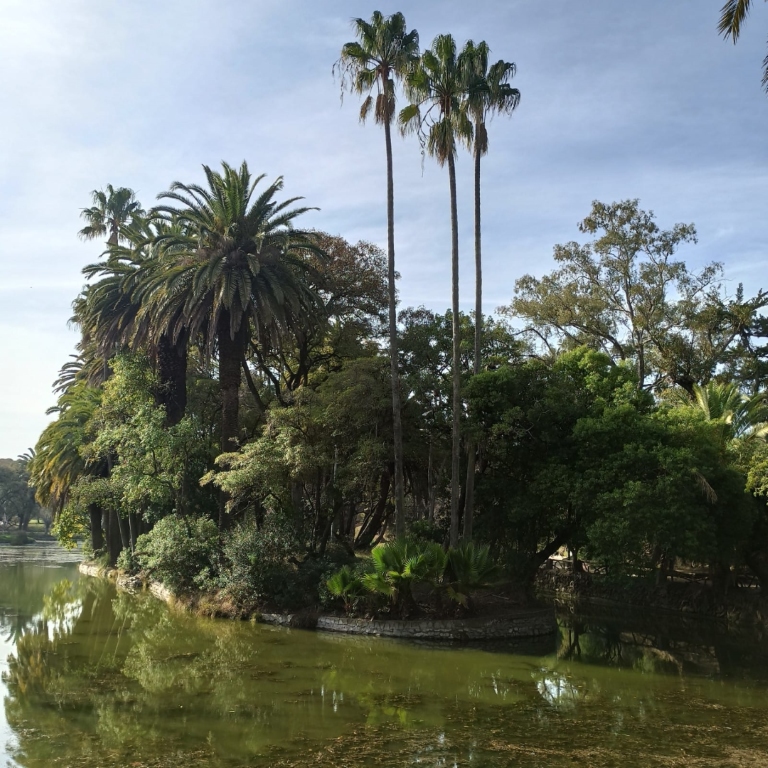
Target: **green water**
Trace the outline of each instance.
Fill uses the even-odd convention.
[[[77,574],[76,564],[53,549],[0,550],[0,767],[11,766],[138,766],[517,766],[768,766],[768,653],[759,637],[728,637],[705,625],[666,625],[641,619],[563,621],[560,636],[514,647],[432,648],[376,638],[361,639],[176,615],[151,597],[117,594],[109,584]]]

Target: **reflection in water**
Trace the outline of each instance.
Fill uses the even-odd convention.
[[[768,764],[767,702],[762,685],[747,682],[765,677],[766,659],[749,657],[750,668],[740,667],[733,640],[718,636],[698,638],[690,629],[658,628],[640,624],[564,619],[559,639],[545,640],[521,653],[521,648],[428,648],[376,638],[349,638],[177,615],[150,597],[116,594],[108,583],[77,576],[73,566],[57,571],[27,564],[0,566],[0,632],[12,643],[2,674],[5,719],[14,733],[6,752],[19,766],[158,766],[328,765],[525,766],[582,764],[586,766],[711,765]]]

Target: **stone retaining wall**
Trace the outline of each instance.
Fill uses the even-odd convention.
[[[501,619],[433,620],[400,621],[396,620],[372,620],[327,616],[319,617],[316,625],[318,630],[364,635],[373,635],[414,639],[461,641],[486,640],[499,640],[547,635],[555,632],[557,628],[554,611],[550,608],[522,613],[513,617]]]

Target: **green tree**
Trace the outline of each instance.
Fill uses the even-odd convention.
[[[489,66],[489,48],[485,40],[476,45],[468,40],[460,56],[467,70],[465,75],[472,85],[468,88],[469,96],[465,105],[475,127],[472,145],[474,161],[474,235],[475,257],[475,325],[474,374],[480,373],[483,325],[482,296],[481,192],[481,159],[488,151],[487,121],[495,114],[511,114],[518,105],[520,98],[519,90],[510,86],[508,81],[514,76],[516,69],[515,64],[501,60]],[[476,466],[476,447],[470,439],[468,447],[468,460],[463,523],[463,537],[469,541],[472,536],[475,470]]]
[[[188,328],[191,337],[205,331],[209,350],[217,347],[221,401],[221,451],[225,452],[237,449],[239,429],[239,391],[248,342],[254,335],[259,338],[291,323],[295,317],[312,310],[313,299],[303,280],[306,252],[316,250],[312,233],[292,228],[294,220],[309,209],[305,207],[289,208],[299,197],[279,202],[274,198],[282,188],[282,178],[278,178],[256,197],[256,188],[264,176],[253,178],[244,161],[238,170],[223,162],[221,174],[204,165],[207,187],[174,182],[159,198],[175,202],[178,206],[160,205],[152,214],[167,223],[181,226],[160,234],[155,241],[163,246],[166,260],[155,284],[158,291],[170,288],[167,304],[158,314],[176,317],[174,334]]]
[[[406,92],[411,103],[400,112],[399,120],[403,132],[418,132],[426,151],[435,158],[441,166],[448,164],[450,197],[453,348],[454,363],[460,356],[459,265],[457,197],[455,162],[459,143],[472,141],[472,124],[463,106],[468,94],[466,70],[458,56],[455,40],[451,35],[437,35],[430,49],[423,53],[418,64],[406,76]],[[453,374],[452,415],[451,526],[450,538],[452,546],[458,542],[460,509],[460,462],[461,372],[455,364]]]
[[[752,0],[728,0],[721,9],[721,17],[718,26],[718,30],[725,39],[731,39],[735,45],[740,35],[742,26],[752,6]],[[768,92],[768,55],[763,61],[763,70],[762,85]]]
[[[694,383],[707,383],[719,366],[729,362],[741,343],[759,309],[768,303],[768,296],[762,290],[754,298],[745,300],[741,288],[731,300],[723,293],[721,264],[711,264],[698,272],[690,272],[683,261],[673,259],[676,249],[683,243],[695,241],[695,229],[692,224],[678,224],[669,230],[659,230],[652,213],[640,210],[638,200],[628,200],[608,205],[595,201],[590,214],[578,228],[596,239],[584,245],[574,242],[555,246],[554,256],[559,268],[539,279],[528,274],[516,281],[515,297],[505,313],[525,319],[529,336],[540,341],[553,353],[560,346],[567,348],[585,344],[604,351],[614,359],[633,362],[640,387],[650,389],[677,384],[692,394]]]
[[[400,536],[404,535],[405,527],[401,400],[398,364],[395,254],[394,233],[394,191],[391,128],[396,106],[395,80],[404,78],[418,58],[419,39],[417,30],[407,31],[405,19],[401,12],[387,17],[375,10],[369,23],[359,17],[352,21],[358,40],[344,45],[337,65],[342,74],[342,87],[348,86],[354,93],[367,94],[360,109],[360,121],[364,123],[373,108],[374,121],[384,126],[387,175],[387,246],[389,313],[389,341],[394,431],[396,530]],[[375,99],[372,92],[376,88]]]

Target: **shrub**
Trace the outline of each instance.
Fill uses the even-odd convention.
[[[135,552],[130,549],[123,549],[118,556],[116,563],[116,567],[123,572],[133,575],[139,572],[141,568],[138,558]]]
[[[33,543],[36,541],[24,531],[14,531],[8,535],[8,543],[13,546],[22,546]]]
[[[357,599],[368,593],[366,586],[362,577],[353,567],[346,565],[326,580],[326,587],[328,592],[332,597],[342,599],[345,611],[350,613]]]
[[[299,546],[291,526],[274,514],[266,515],[262,528],[258,528],[251,523],[239,525],[226,536],[223,549],[224,562],[219,584],[240,605],[254,604],[269,598],[278,605],[292,602],[295,590],[294,581],[295,564],[289,560],[299,553]]]
[[[380,545],[371,552],[374,572],[363,576],[363,582],[369,590],[389,597],[394,610],[403,613],[414,605],[412,590],[414,584],[426,582],[435,586],[439,583],[446,565],[446,553],[439,544],[432,542],[421,542],[408,539],[401,539]]]
[[[447,539],[447,530],[434,522],[426,519],[423,519],[412,522],[409,532],[409,537],[416,541],[431,542],[440,544]]]
[[[135,556],[140,566],[150,577],[158,580],[175,592],[208,586],[218,572],[219,561],[218,550],[219,533],[216,524],[208,518],[184,518],[174,515],[169,515],[158,522],[150,533],[139,536],[135,547]]]
[[[447,561],[444,576],[444,582],[448,596],[463,606],[467,607],[470,591],[490,586],[498,582],[502,571],[491,558],[488,546],[479,546],[471,542],[463,542],[455,548],[451,548],[447,554]]]

